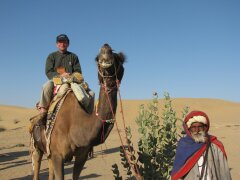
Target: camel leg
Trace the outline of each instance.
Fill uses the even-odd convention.
[[[94,157],[94,150],[92,146],[89,151],[88,156],[90,159]]]
[[[60,155],[56,155],[52,154],[51,156],[51,160],[54,171],[54,175],[57,180],[64,180],[64,164],[63,159]]]
[[[54,180],[54,169],[53,164],[51,159],[48,159],[49,173],[49,180]]]
[[[39,178],[39,174],[41,163],[42,158],[43,156],[43,152],[39,151],[41,150],[35,149],[34,149],[32,153],[32,160],[34,175],[33,180],[38,180]]]
[[[78,180],[81,172],[88,157],[89,150],[85,151],[84,153],[84,151],[80,153],[82,154],[80,155],[75,156],[75,160],[73,170],[73,180]]]

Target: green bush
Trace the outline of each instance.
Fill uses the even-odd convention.
[[[129,127],[126,129],[128,142],[128,146],[120,147],[121,162],[123,166],[127,172],[127,179],[132,179],[133,175],[132,170],[134,173],[135,179],[160,179],[165,180],[170,179],[170,172],[171,174],[178,139],[181,135],[182,128],[177,126],[177,121],[182,121],[182,120],[188,112],[188,108],[184,108],[182,112],[181,118],[177,118],[176,113],[172,107],[172,102],[168,93],[164,93],[164,103],[161,115],[160,117],[159,112],[159,104],[158,97],[157,93],[154,93],[152,102],[148,106],[146,109],[144,105],[140,106],[138,117],[136,118],[136,122],[138,126],[138,131],[140,135],[138,142],[138,151],[136,156],[131,139],[131,128]],[[115,179],[119,179],[117,178],[120,177],[120,173],[116,174],[113,171]],[[117,165],[115,164],[115,169],[118,169]]]

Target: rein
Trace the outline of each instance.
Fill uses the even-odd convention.
[[[133,162],[133,163],[129,160],[128,153],[127,153],[125,148],[123,142],[118,125],[118,124],[115,118],[115,114],[114,114],[112,105],[110,101],[109,94],[111,92],[114,90],[117,90],[118,92],[120,103],[120,108],[121,108],[120,112],[122,115],[123,126],[124,126],[125,137],[128,147],[128,151],[129,151],[131,155],[130,156],[133,154],[133,151],[131,147],[127,138],[127,134],[124,116],[123,111],[122,101],[120,91],[120,82],[117,78],[117,73],[119,70],[120,65],[119,65],[117,70],[114,62],[115,73],[113,75],[109,76],[105,76],[101,71],[98,65],[98,71],[99,75],[103,78],[103,83],[100,83],[100,84],[104,89],[104,91],[107,97],[109,105],[110,105],[111,111],[114,118],[114,119],[109,120],[105,120],[101,119],[102,123],[103,123],[102,140],[104,139],[104,123],[116,123],[116,126],[117,130],[120,140],[122,148],[124,152],[126,158],[129,164],[133,170],[135,174],[138,179],[142,179],[137,165],[136,162]],[[111,78],[115,76],[116,77],[115,82],[116,80],[116,85],[112,87],[108,87],[107,84],[105,77],[106,78]],[[98,113],[96,113],[96,114],[98,118]]]

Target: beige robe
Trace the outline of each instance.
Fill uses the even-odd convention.
[[[215,144],[211,144],[211,148],[211,149],[209,148],[208,155],[208,160],[206,165],[208,177],[212,180],[230,180],[232,179],[231,176],[227,161],[227,160],[222,152],[219,147],[218,148]],[[200,176],[199,167],[198,168],[198,163],[196,163],[193,168],[189,171],[185,177],[180,180],[199,180]],[[201,180],[209,180],[209,179],[204,179],[204,178]],[[215,167],[216,165],[216,170],[215,172]],[[215,161],[215,166],[214,165],[213,161],[214,163]],[[212,153],[213,152],[213,155],[212,157]],[[212,152],[211,152],[211,150],[212,148]]]

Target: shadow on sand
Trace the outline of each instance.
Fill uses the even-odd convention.
[[[41,170],[39,175],[39,179],[48,179],[48,170],[47,168],[42,170]],[[79,179],[90,179],[99,177],[102,175],[94,174],[95,173],[79,177]],[[33,175],[26,175],[28,176],[13,178],[9,180],[31,180],[33,179]],[[65,176],[69,174],[72,174],[72,167],[67,167],[69,168],[65,168],[64,172]],[[68,179],[70,178],[66,178],[64,179]]]
[[[108,154],[110,154],[120,152],[120,148],[118,147],[113,148],[104,150],[102,150],[94,152],[94,155]]]
[[[19,158],[19,157],[28,156],[29,156],[29,151],[19,151],[15,152],[11,152],[2,154],[0,154],[1,159],[0,157],[0,165],[3,164],[7,163],[8,161],[12,161]]]
[[[39,179],[48,179],[48,174],[49,176],[48,172],[48,168],[44,169],[43,168],[40,172],[39,177]],[[27,176],[10,179],[13,180],[31,180],[33,179],[33,175],[27,175]],[[72,168],[69,168],[65,169],[65,175],[73,173],[72,172]]]
[[[20,151],[16,152],[11,152],[2,154],[0,160],[0,165],[4,165],[6,167],[0,168],[0,170],[2,170],[10,168],[14,168],[18,166],[24,165],[31,164],[30,159],[29,151]],[[102,154],[109,154],[119,152],[119,147],[115,147],[110,149],[102,150],[94,152],[95,157]],[[65,164],[65,169],[64,171],[65,175],[72,174],[73,165],[74,161]],[[40,179],[48,179],[48,168],[41,170],[39,176]],[[82,176],[78,179],[84,179],[97,178],[101,176],[101,175],[93,173],[83,176]],[[14,178],[10,180],[28,180],[33,179],[33,175],[26,175],[28,176]],[[29,156],[24,158],[28,160],[22,160],[16,161],[19,157],[23,157],[25,156]],[[90,159],[88,160],[92,160],[94,159]],[[45,159],[41,160],[44,161],[44,160]]]
[[[24,165],[32,163],[30,161],[29,151],[19,151],[17,152],[12,152],[1,154],[0,162],[0,166],[5,166],[0,168],[0,171],[11,168],[15,168],[15,167]],[[18,158],[23,157],[25,156],[29,156],[29,159],[28,157],[23,160],[17,160]]]

